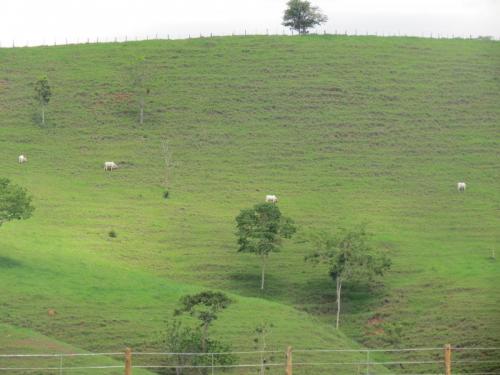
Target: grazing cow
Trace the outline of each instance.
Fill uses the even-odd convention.
[[[117,164],[112,161],[108,162],[105,162],[104,165],[104,170],[107,171],[111,171],[118,168]]]
[[[21,164],[27,162],[28,160],[28,158],[24,155],[20,155],[18,158],[18,162]]]
[[[278,199],[276,195],[266,195],[265,200],[268,203],[277,203],[278,201]]]
[[[466,183],[464,182],[458,182],[457,185],[457,190],[460,192],[464,192],[466,188]]]

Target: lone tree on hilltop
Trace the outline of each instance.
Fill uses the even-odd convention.
[[[0,178],[0,227],[3,223],[14,220],[28,219],[32,214],[34,208],[31,204],[31,197],[27,194],[26,190],[16,185],[11,184],[9,180],[5,178]]]
[[[296,227],[290,218],[283,217],[280,210],[275,204],[269,203],[262,203],[254,206],[253,208],[241,210],[240,214],[236,217],[239,252],[245,252],[254,253],[260,256],[261,260],[261,290],[263,290],[265,282],[265,270],[268,257],[270,253],[280,251],[283,238],[291,238],[296,231]]]
[[[176,315],[179,315],[186,312],[200,320],[202,332],[201,339],[201,346],[202,352],[206,352],[207,347],[208,329],[211,323],[217,319],[217,312],[226,308],[232,303],[231,299],[221,292],[206,291],[193,295],[187,295],[181,298],[181,308],[175,311]]]
[[[49,79],[45,76],[38,80],[35,84],[35,94],[36,92],[35,98],[40,105],[41,109],[42,120],[42,124],[45,124],[45,108],[48,104],[52,95],[51,89],[48,80]]]
[[[317,263],[324,263],[328,265],[330,275],[336,284],[336,302],[337,306],[336,319],[336,328],[339,329],[339,322],[341,307],[341,296],[342,286],[344,281],[372,281],[375,277],[383,275],[391,266],[391,261],[386,255],[371,247],[369,243],[369,235],[366,231],[364,225],[352,230],[342,230],[335,236],[324,234],[319,235],[313,240],[315,247],[315,252],[305,259]]]
[[[327,22],[328,17],[321,12],[318,7],[312,6],[310,2],[305,0],[289,0],[287,3],[287,8],[284,13],[282,26],[283,25],[299,32],[299,34],[307,34],[309,29],[317,25]]]

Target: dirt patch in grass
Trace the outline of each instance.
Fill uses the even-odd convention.
[[[131,95],[130,93],[122,92],[112,93],[111,96],[112,100],[116,102],[129,102],[131,99]]]
[[[374,325],[378,325],[384,322],[384,321],[381,317],[377,316],[371,318],[367,321],[368,325],[372,326]]]

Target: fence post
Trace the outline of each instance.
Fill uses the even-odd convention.
[[[366,375],[369,375],[370,373],[370,350],[367,350],[366,367]]]
[[[286,354],[286,375],[292,375],[292,347],[290,346],[288,346]]]
[[[125,375],[132,375],[132,352],[130,348],[126,348],[125,353]]]
[[[445,375],[451,375],[451,346],[450,344],[446,344],[444,348],[444,352],[445,370]]]

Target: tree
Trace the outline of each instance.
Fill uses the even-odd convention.
[[[212,357],[202,356],[189,356],[181,354],[183,353],[198,353],[202,352],[200,344],[202,333],[199,328],[195,329],[188,327],[183,327],[181,321],[174,320],[168,324],[167,331],[160,336],[159,344],[167,351],[173,353],[177,353],[175,356],[176,365],[175,372],[176,375],[181,375],[184,367],[189,365],[194,366],[213,365],[224,365],[233,364],[235,360],[234,356],[227,353],[231,350],[229,346],[219,341],[207,338],[206,343],[207,352],[216,353],[213,357],[212,363]],[[163,373],[168,374],[172,373],[171,369],[166,369]],[[172,364],[168,358],[166,365]]]
[[[386,255],[375,249],[369,243],[369,235],[366,231],[365,226],[361,226],[351,230],[341,230],[335,237],[324,233],[319,235],[313,240],[315,247],[314,253],[305,258],[316,263],[320,262],[327,264],[329,268],[329,273],[336,284],[336,303],[337,307],[336,318],[336,327],[338,330],[341,307],[341,295],[342,287],[344,282],[357,280],[372,281],[375,277],[383,275],[391,266],[391,261]]]
[[[233,355],[228,353],[231,349],[229,346],[219,341],[209,338],[206,339],[206,350],[210,353],[218,353],[211,356],[198,356],[186,355],[182,353],[201,353],[201,339],[202,333],[199,328],[184,327],[179,320],[174,320],[169,323],[165,332],[161,334],[158,343],[165,351],[172,353],[176,353],[174,357],[176,363],[175,374],[181,375],[185,366],[205,366],[213,364],[216,365],[229,365],[234,363],[235,359]],[[169,368],[159,373],[166,374],[172,374],[173,370]],[[167,366],[172,364],[171,358],[167,358],[164,364]]]
[[[231,299],[221,292],[206,291],[193,295],[187,295],[181,298],[181,308],[176,311],[176,315],[186,312],[200,320],[201,324],[200,326],[202,330],[201,341],[201,346],[202,352],[206,352],[207,346],[208,329],[211,323],[217,319],[217,312],[226,308],[232,303]]]
[[[289,218],[283,217],[280,210],[275,204],[269,203],[256,204],[253,208],[241,210],[240,214],[236,217],[238,242],[239,247],[237,251],[242,252],[256,253],[261,259],[261,290],[264,290],[266,264],[270,253],[280,251],[283,238],[291,238],[296,231],[295,223]]]
[[[260,368],[259,375],[265,375],[265,371],[269,370],[269,366],[265,365],[269,362],[273,362],[274,358],[272,354],[268,357],[266,356],[267,344],[267,338],[271,331],[274,325],[266,321],[257,326],[254,332],[257,335],[254,339],[255,349],[260,352]]]
[[[4,178],[0,178],[0,227],[3,223],[14,220],[28,219],[32,214],[34,208],[31,204],[31,197],[27,194],[26,190],[16,185],[10,183],[8,179]]]
[[[144,119],[144,109],[146,97],[150,94],[150,88],[147,84],[147,59],[143,56],[138,58],[136,63],[133,69],[133,83],[135,92],[138,99],[139,105],[139,119],[140,125],[143,125]]]
[[[39,102],[41,109],[42,120],[42,124],[45,124],[45,108],[48,104],[52,95],[51,89],[46,75],[38,80],[35,84],[35,99]]]
[[[326,22],[329,18],[321,12],[318,7],[312,6],[309,1],[297,0],[289,0],[287,3],[287,8],[284,13],[283,20],[283,25],[299,32],[299,34],[308,34],[308,29]]]

